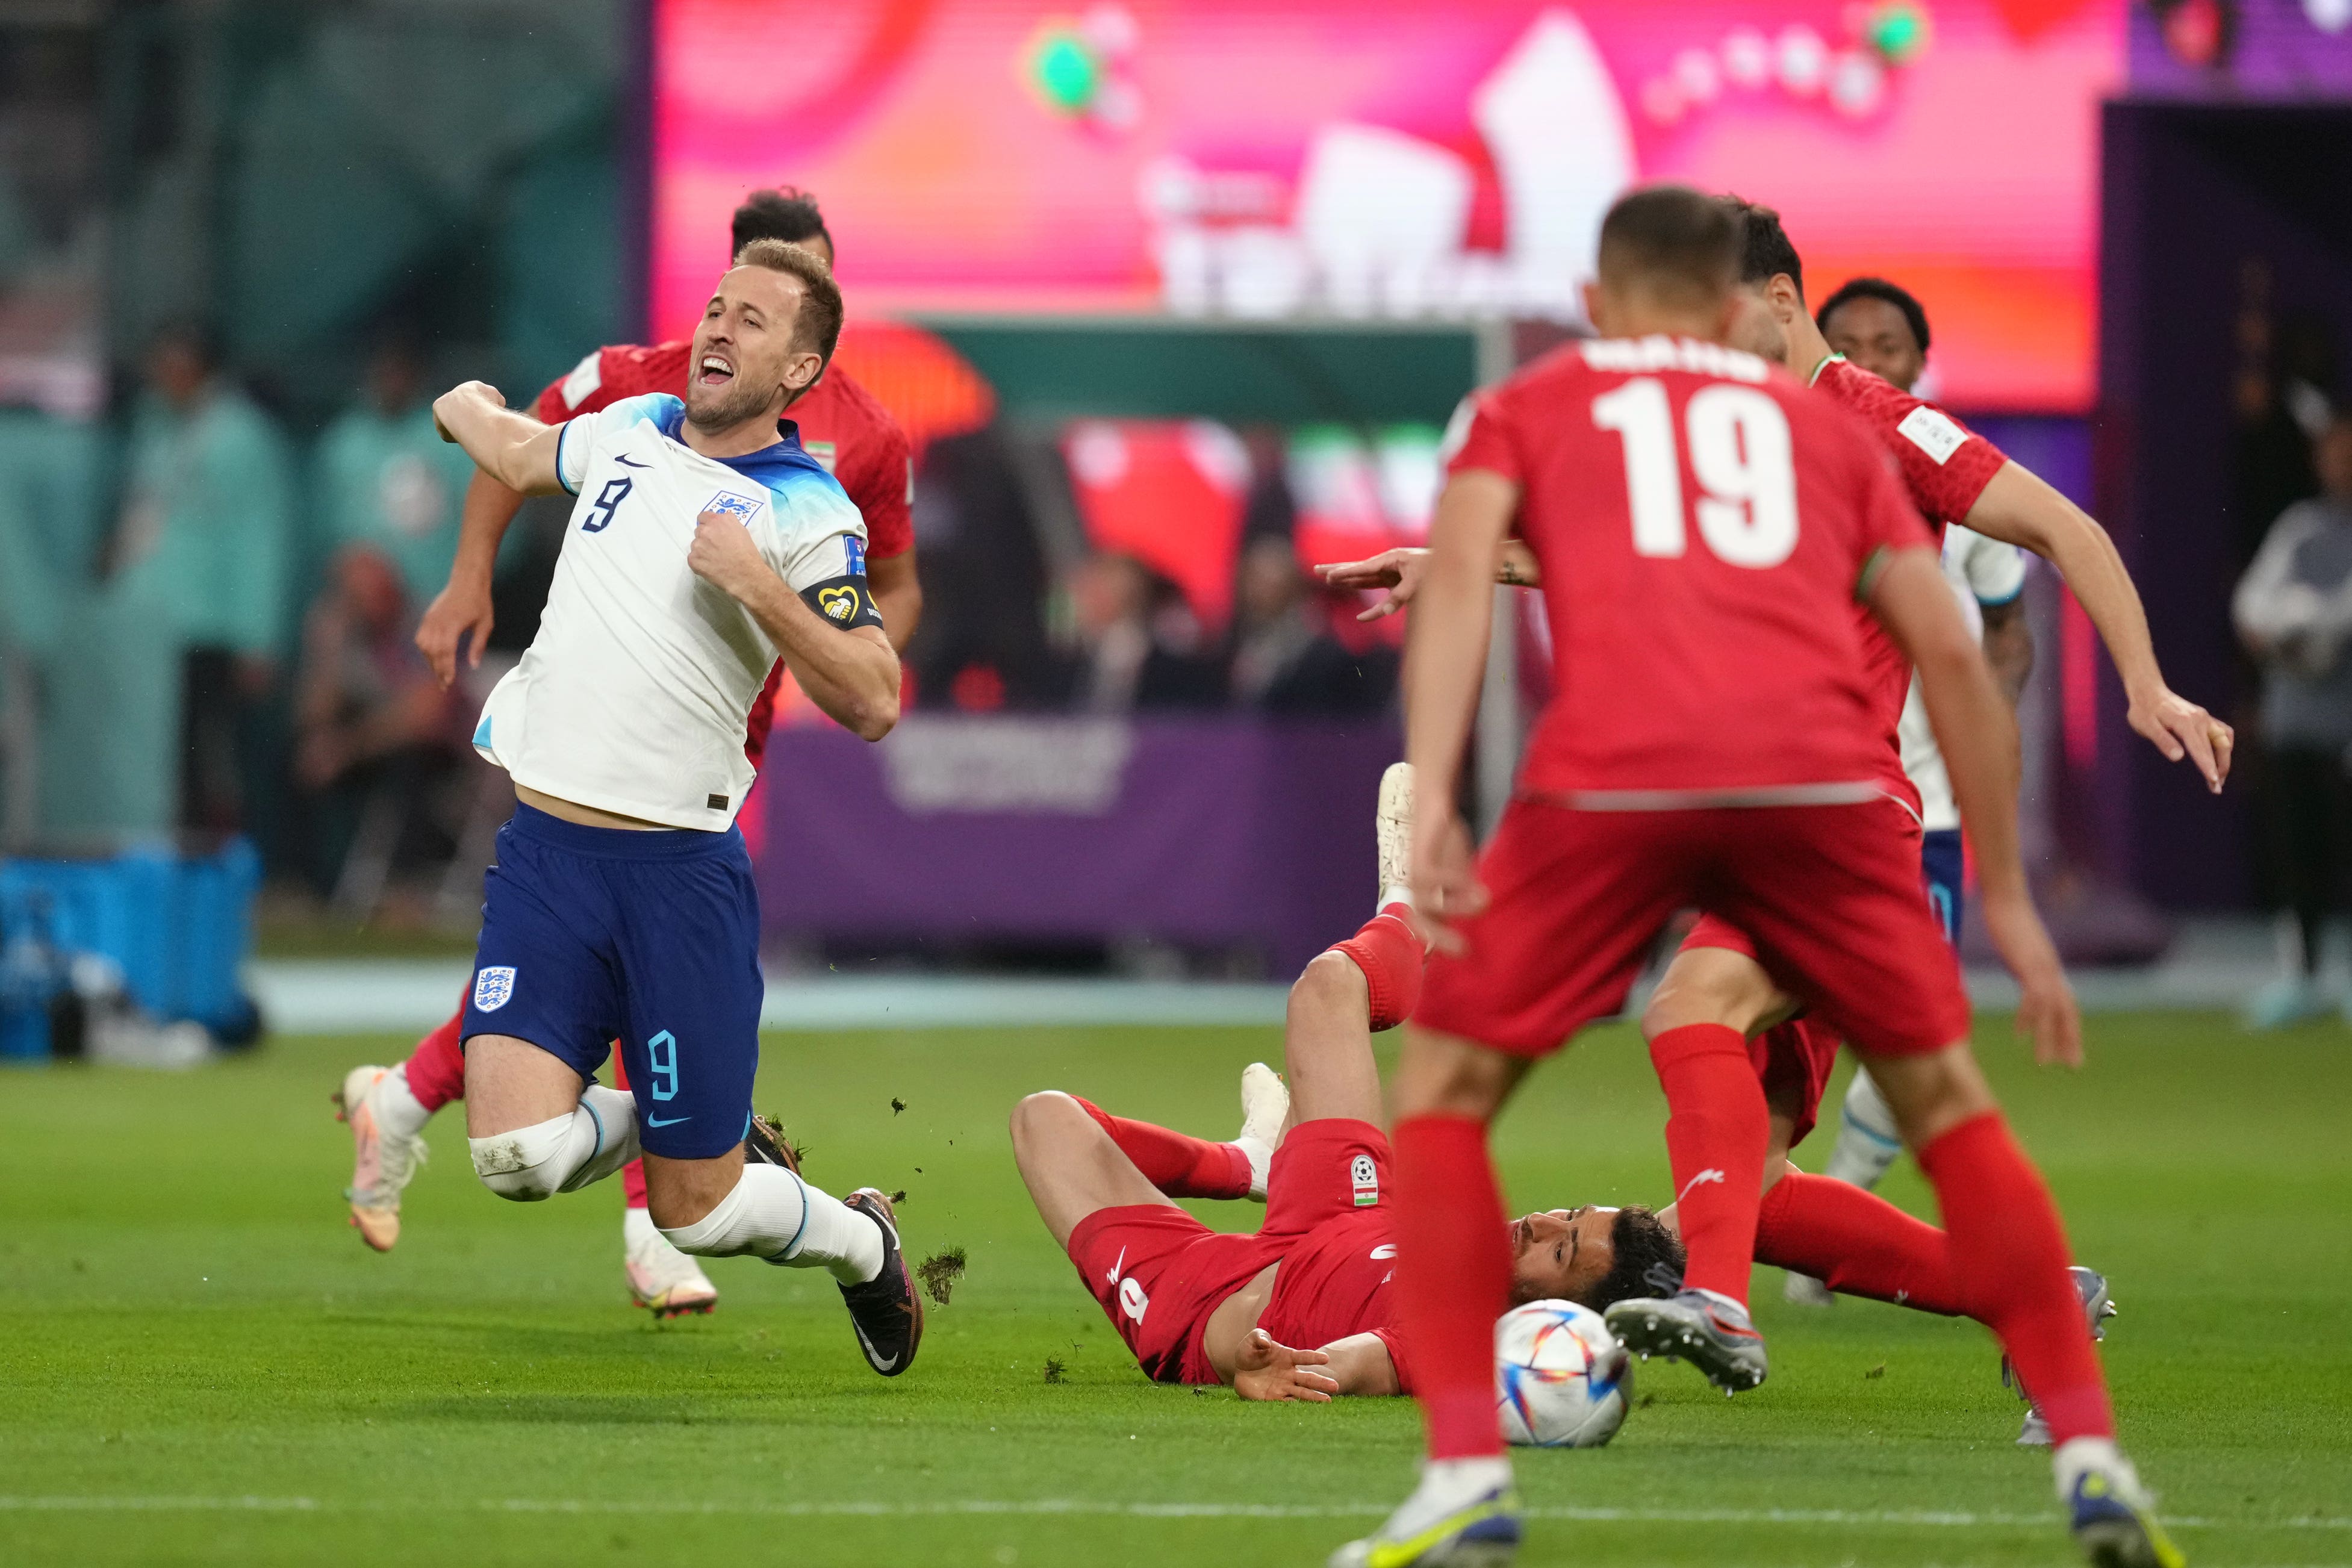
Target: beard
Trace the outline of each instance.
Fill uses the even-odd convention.
[[[709,389],[690,384],[686,403],[687,420],[706,434],[733,427],[762,415],[772,400],[772,387],[765,387],[746,378],[739,369],[736,377],[721,389]]]

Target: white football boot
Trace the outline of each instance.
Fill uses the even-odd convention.
[[[1265,1202],[1271,1158],[1280,1142],[1289,1108],[1289,1092],[1280,1075],[1262,1061],[1247,1065],[1241,1075],[1240,1092],[1244,1119],[1242,1129],[1234,1142],[1244,1152],[1251,1164],[1250,1199],[1262,1203]]]
[[[1376,816],[1377,865],[1380,887],[1379,907],[1384,908],[1410,892],[1414,791],[1414,772],[1411,763],[1399,761],[1386,768],[1381,783]]]
[[[662,1319],[688,1313],[706,1314],[714,1310],[719,1293],[692,1257],[675,1247],[653,1223],[647,1210],[632,1207],[625,1211],[625,1271],[633,1300]]]
[[[352,1180],[345,1194],[350,1205],[350,1223],[372,1249],[388,1253],[399,1238],[401,1194],[430,1152],[422,1137],[396,1135],[382,1129],[371,1103],[371,1094],[392,1069],[372,1065],[352,1068],[332,1098],[339,1119],[350,1126],[355,1145]]]

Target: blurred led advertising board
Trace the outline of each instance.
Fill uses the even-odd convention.
[[[656,0],[651,310],[656,332],[684,331],[722,262],[728,212],[749,188],[788,182],[817,194],[836,236],[853,313],[1149,311],[1262,319],[1573,314],[1601,212],[1629,183],[1674,178],[1778,205],[1806,259],[1814,298],[1857,272],[1883,273],[1917,291],[1934,318],[1936,392],[1965,407],[2065,411],[2093,396],[2098,100],[2121,85],[2123,0],[1592,0],[1559,6],[1506,0],[1108,0],[1093,5],[982,0]]]

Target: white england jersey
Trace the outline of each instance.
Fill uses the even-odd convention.
[[[1940,563],[1973,635],[1982,637],[1981,607],[1996,607],[2014,602],[2023,589],[2026,568],[2022,551],[1956,524],[1946,528]],[[1915,673],[1898,726],[1902,765],[1922,798],[1922,826],[1927,831],[1958,828],[1960,821],[1948,773],[1927,719]]]
[[[746,457],[722,460],[696,453],[680,440],[685,405],[677,396],[649,394],[564,424],[558,448],[559,479],[576,496],[539,632],[520,663],[491,692],[473,737],[477,749],[517,782],[562,800],[677,827],[722,831],[731,825],[755,774],[744,753],[747,716],[778,656],[774,644],[740,603],[691,572],[686,557],[701,511],[726,511],[748,529],[763,559],[797,592],[816,591],[820,611],[845,622],[857,614],[864,592],[864,520],[839,486],[802,447],[791,421],[782,422],[785,440]]]

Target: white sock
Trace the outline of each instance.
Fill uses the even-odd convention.
[[[635,1102],[630,1093],[592,1085],[583,1091],[577,1109],[570,1114],[490,1137],[468,1139],[475,1169],[485,1184],[500,1195],[521,1201],[540,1201],[560,1192],[573,1192],[615,1173],[639,1153]]]
[[[407,1140],[418,1136],[435,1113],[418,1102],[408,1081],[404,1063],[390,1069],[371,1089],[368,1100],[379,1129],[388,1136]]]
[[[820,1190],[804,1185],[808,1205],[808,1223],[800,1239],[779,1261],[793,1267],[825,1266],[840,1284],[850,1285],[870,1281],[880,1274],[886,1257],[881,1229],[870,1217],[847,1206]]]
[[[876,1224],[778,1166],[747,1163],[736,1186],[699,1223],[681,1228],[662,1227],[662,1234],[681,1251],[698,1256],[750,1255],[791,1267],[826,1266],[842,1284],[862,1283],[879,1275],[883,1260],[882,1237]]]
[[[624,1230],[625,1250],[633,1253],[661,1233],[654,1224],[647,1209],[632,1206],[625,1207]]]
[[[1377,906],[1378,912],[1385,912],[1391,906],[1402,904],[1410,909],[1414,904],[1410,888],[1402,885],[1396,885],[1386,889],[1381,894]]]
[[[1262,1199],[1266,1194],[1274,1146],[1263,1139],[1244,1134],[1232,1141],[1232,1146],[1241,1149],[1248,1162],[1251,1173],[1251,1196]]]
[[[1823,1173],[1865,1190],[1874,1189],[1902,1150],[1902,1139],[1891,1109],[1867,1071],[1856,1071],[1843,1100],[1839,1135]]]
[[[2137,1489],[2137,1476],[2111,1438],[2084,1436],[2071,1439],[2058,1447],[2052,1456],[2057,1496],[2062,1502],[2070,1501],[2076,1483],[2086,1471],[2095,1468],[2122,1473]]]

